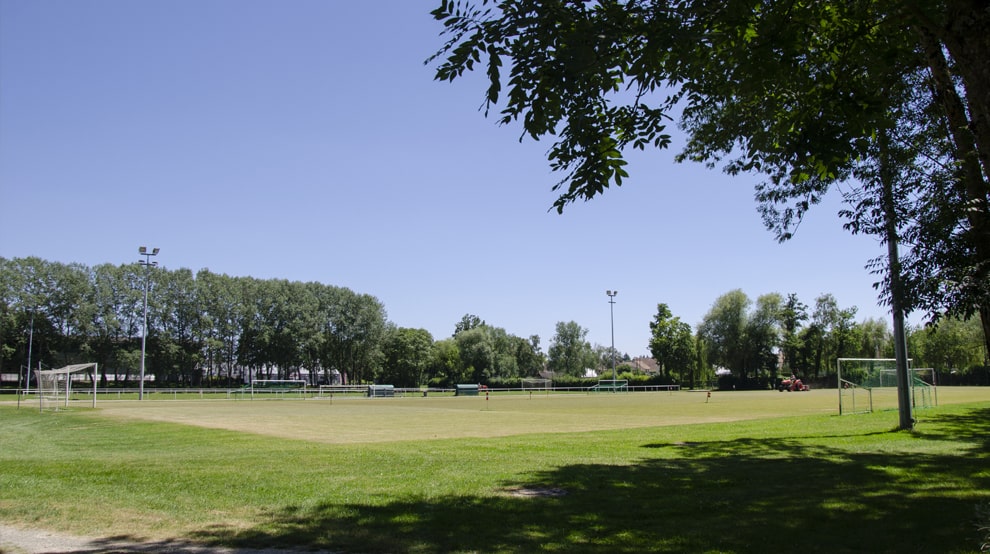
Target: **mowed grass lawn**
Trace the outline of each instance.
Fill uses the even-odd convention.
[[[778,392],[653,393],[494,395],[476,397],[285,400],[106,402],[56,413],[41,413],[31,405],[0,404],[0,521],[24,527],[139,540],[177,539],[212,545],[368,552],[979,552],[989,521],[979,510],[990,506],[990,389],[939,388],[939,408],[916,411],[916,431],[896,432],[897,412],[837,417],[836,391]]]

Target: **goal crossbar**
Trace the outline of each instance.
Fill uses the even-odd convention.
[[[61,368],[46,370],[41,370],[37,372],[39,387],[38,394],[40,411],[44,410],[46,400],[57,409],[60,400],[67,408],[71,390],[72,374],[81,371],[92,368],[92,405],[95,409],[97,390],[97,383],[98,363],[84,363],[82,364],[72,364]],[[43,382],[51,387],[42,386]]]
[[[892,393],[886,392],[897,388],[896,358],[837,358],[837,373],[839,404],[839,414],[871,412],[875,409],[876,393],[882,399],[890,397]],[[912,404],[917,407],[926,407],[937,406],[937,386],[934,369],[928,368],[912,368],[912,358],[907,358],[908,379],[906,385],[909,390]],[[865,404],[861,399],[857,408],[857,393],[861,398],[865,395]],[[924,375],[929,375],[928,381],[924,380]]]

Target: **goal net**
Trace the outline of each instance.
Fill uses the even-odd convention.
[[[839,389],[839,414],[862,413],[883,410],[898,410],[898,391],[896,359],[888,358],[838,358],[837,363],[837,373]],[[934,369],[930,368],[911,368],[911,359],[908,359],[908,385],[912,406],[916,408],[929,408],[937,405],[937,392]]]
[[[598,384],[591,388],[593,391],[600,392],[604,391],[613,392],[621,391],[622,392],[628,392],[628,380],[606,379],[598,380]]]
[[[73,395],[72,386],[74,381],[84,381],[88,375],[79,373],[92,368],[90,380],[92,384],[91,401],[94,408],[96,399],[97,363],[67,365],[62,368],[37,371],[39,407],[41,411],[48,409],[57,411],[61,408],[67,408]]]
[[[307,381],[299,379],[255,379],[244,390],[249,393],[253,399],[255,394],[266,395],[270,398],[283,398],[287,395],[295,397],[300,396],[307,392]]]
[[[256,391],[267,390],[287,390],[304,389],[307,385],[307,381],[303,380],[285,379],[256,379],[251,382],[250,387]]]
[[[540,378],[522,378],[520,383],[522,391],[550,391],[552,381],[550,379]]]

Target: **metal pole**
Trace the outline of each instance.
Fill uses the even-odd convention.
[[[139,376],[139,400],[143,400],[144,396],[145,364],[146,347],[147,325],[148,284],[149,278],[149,266],[145,263],[145,277],[144,297],[143,320],[142,332],[141,349],[140,369]]]
[[[31,372],[32,350],[33,344],[33,330],[34,312],[32,311],[31,315],[29,333],[29,344],[27,362],[27,379],[25,388],[26,392],[30,392]]]
[[[149,258],[158,254],[159,248],[155,248],[150,252],[142,245],[139,249],[139,254],[145,256],[145,260],[140,260],[139,263],[145,267],[144,307],[143,314],[143,322],[141,344],[140,376],[139,389],[139,400],[144,400],[145,367],[146,346],[147,328],[148,296],[150,278],[150,268],[157,265],[157,262],[151,262]]]
[[[606,292],[609,297],[610,311],[611,333],[612,353],[611,351],[612,363],[612,387],[614,393],[617,381],[615,360],[614,331],[614,298],[618,293],[618,291],[607,290]]]

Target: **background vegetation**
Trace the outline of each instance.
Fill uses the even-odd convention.
[[[27,358],[51,368],[74,362],[99,362],[103,386],[134,386],[140,361],[145,277],[148,281],[147,371],[159,386],[237,386],[247,374],[259,378],[309,378],[314,384],[339,374],[346,383],[381,382],[404,386],[515,382],[522,377],[551,376],[559,383],[576,382],[590,369],[607,372],[613,362],[611,348],[587,343],[587,330],[576,322],[559,322],[545,353],[539,336],[518,337],[469,313],[453,325],[451,337],[433,337],[427,330],[398,327],[388,321],[385,306],[373,296],[330,285],[218,275],[205,270],[150,268],[136,264],[89,267],[30,258],[0,259],[0,371],[9,387],[25,378]],[[653,338],[649,346],[658,365],[641,364],[624,353],[614,353],[621,377],[652,383],[680,382],[686,386],[711,386],[717,367],[731,370],[736,386],[770,383],[780,373],[824,378],[834,372],[835,357],[893,357],[893,346],[886,322],[877,320],[854,321],[856,307],[840,308],[832,295],[823,294],[810,309],[792,294],[784,297],[776,293],[761,295],[754,303],[739,289],[719,297],[695,331],[661,304],[651,327]],[[933,367],[960,384],[988,381],[979,323],[949,318],[942,321],[937,332],[916,327],[910,335],[915,367]]]

